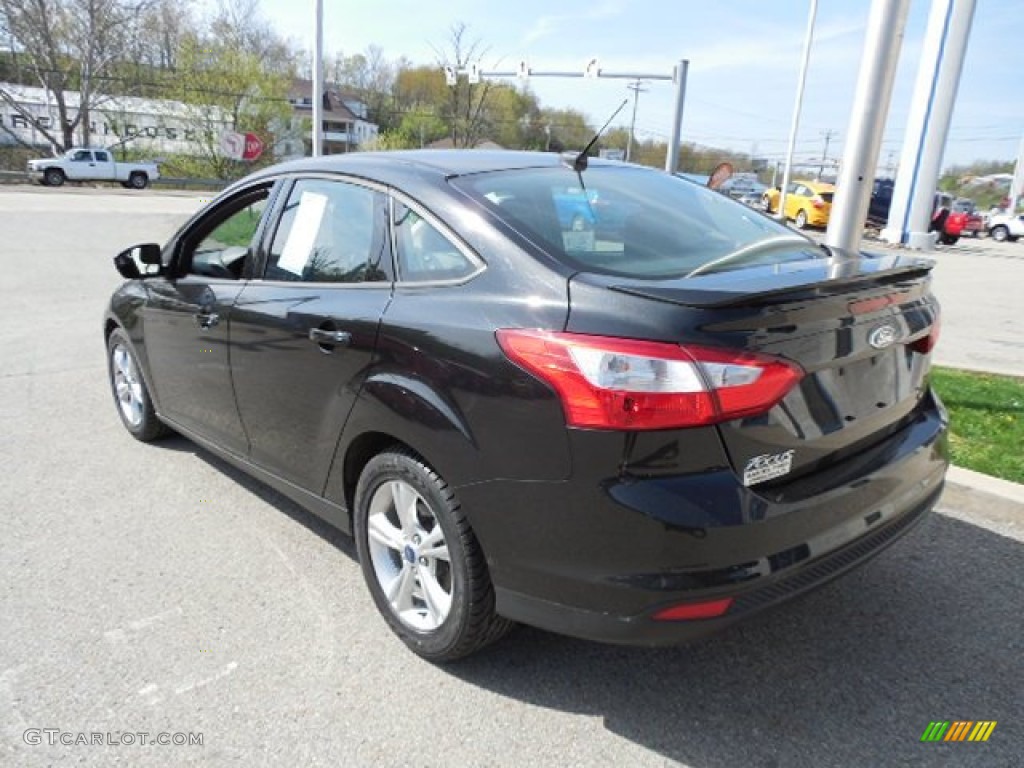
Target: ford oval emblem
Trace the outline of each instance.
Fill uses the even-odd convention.
[[[873,348],[881,350],[890,346],[897,340],[898,334],[898,330],[893,324],[887,323],[873,329],[868,336],[868,342]]]

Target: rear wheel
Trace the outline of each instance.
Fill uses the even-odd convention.
[[[45,185],[58,187],[64,184],[65,180],[65,174],[60,168],[49,168],[44,172],[43,181]]]
[[[807,226],[807,215],[804,210],[800,210],[797,214],[795,220],[795,224],[798,229],[805,229]]]
[[[484,555],[449,485],[421,459],[407,450],[398,449],[377,455],[367,463],[359,479],[355,497],[354,530],[364,578],[378,609],[391,628],[413,652],[431,661],[451,661],[468,655],[503,636],[513,625],[495,613],[495,598]]]
[[[122,330],[118,329],[113,331],[108,339],[108,369],[112,393],[122,422],[131,435],[142,442],[151,441],[169,433],[170,429],[158,419],[140,369],[127,337]]]
[[[1009,232],[1007,227],[1003,225],[997,225],[990,230],[990,235],[995,241],[1002,242],[1007,240],[1009,236]]]
[[[128,184],[134,189],[142,190],[148,185],[148,176],[142,172],[134,172],[130,174]]]

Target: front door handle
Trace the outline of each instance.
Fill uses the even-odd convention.
[[[217,325],[220,319],[219,314],[212,312],[200,312],[194,315],[194,318],[198,326],[202,329],[207,330]]]
[[[308,338],[312,341],[320,345],[333,347],[335,345],[348,346],[351,342],[352,338],[351,333],[339,330],[331,330],[320,328],[311,328],[308,334]]]

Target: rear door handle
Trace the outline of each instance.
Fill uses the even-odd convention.
[[[201,312],[194,315],[194,319],[199,327],[204,330],[209,329],[217,325],[220,319],[219,314],[212,312],[207,313]]]
[[[319,328],[311,328],[308,334],[308,338],[312,341],[318,344],[331,346],[335,345],[348,346],[351,342],[352,338],[351,333],[339,330],[330,330]]]

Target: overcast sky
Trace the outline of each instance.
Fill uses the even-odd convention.
[[[325,51],[356,53],[375,43],[391,58],[404,56],[418,64],[435,63],[435,47],[443,47],[452,23],[465,22],[471,39],[480,39],[488,51],[483,67],[513,68],[524,58],[535,69],[582,70],[587,59],[598,56],[602,69],[670,73],[675,62],[684,57],[691,62],[682,133],[683,139],[758,154],[774,160],[783,156],[788,136],[808,7],[806,0],[621,0],[559,1],[425,0],[324,0]],[[1020,0],[978,0],[943,166],[981,159],[1014,159],[1024,128],[1024,3]],[[821,157],[826,130],[835,132],[828,155],[840,157],[862,50],[870,0],[821,0],[819,8],[797,148],[797,161]],[[931,0],[912,0],[880,164],[898,158]],[[528,81],[544,106],[577,108],[600,126],[628,94],[624,82],[538,79]],[[313,0],[260,0],[266,17],[283,33],[311,50]],[[638,104],[637,128],[639,137],[668,138],[674,87],[669,83],[651,83]],[[628,107],[615,122],[628,126]]]

